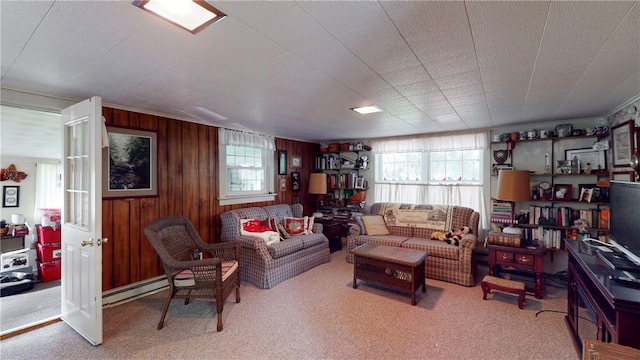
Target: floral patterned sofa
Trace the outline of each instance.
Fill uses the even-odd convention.
[[[240,263],[242,280],[247,281],[259,288],[270,288],[285,280],[298,275],[316,266],[330,261],[330,254],[328,238],[322,233],[322,224],[315,223],[310,234],[292,236],[286,239],[267,246],[266,240],[257,236],[242,235],[242,220],[249,219],[265,220],[269,218],[274,219],[279,225],[285,217],[303,218],[303,208],[301,204],[288,205],[283,204],[260,207],[253,207],[236,209],[221,214],[221,241],[241,241],[241,259]]]
[[[363,232],[360,225],[352,225],[347,240],[348,254],[346,258],[349,263],[353,263],[353,256],[349,251],[366,242],[415,249],[426,251],[428,255],[425,262],[425,277],[458,284],[465,286],[474,286],[476,265],[474,259],[473,252],[477,245],[477,238],[479,219],[479,213],[470,208],[453,206],[421,205],[393,203],[375,203],[363,209],[363,215],[381,215],[389,235],[368,235]],[[448,244],[442,241],[431,240],[431,234],[435,231],[447,231],[461,228],[466,225],[471,229],[471,233],[464,235],[458,246]]]

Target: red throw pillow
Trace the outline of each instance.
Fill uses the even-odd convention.
[[[308,234],[312,233],[313,222],[314,219],[307,216],[303,218],[295,218],[285,217],[283,220],[283,224],[286,231],[289,235],[301,235]]]
[[[272,231],[272,229],[268,226],[262,225],[261,221],[256,219],[252,219],[254,220],[249,220],[243,223],[242,225],[244,230],[248,232],[259,232]]]

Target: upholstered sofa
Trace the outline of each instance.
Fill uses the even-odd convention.
[[[269,218],[274,219],[279,225],[284,217],[303,218],[303,208],[301,204],[288,205],[283,204],[260,207],[253,207],[236,209],[221,214],[221,238],[222,242],[241,240],[241,259],[240,263],[242,280],[249,282],[259,288],[270,288],[290,278],[298,275],[316,266],[330,261],[330,254],[328,238],[322,233],[322,224],[315,223],[312,229],[313,233],[293,236],[287,239],[268,245],[264,239],[257,236],[243,235],[241,221],[245,219],[252,219],[265,220]]]
[[[367,242],[371,243],[415,249],[426,251],[428,255],[425,264],[425,277],[449,282],[465,286],[475,286],[475,271],[476,267],[473,252],[477,245],[477,238],[479,218],[479,213],[470,208],[453,206],[420,205],[391,203],[375,203],[363,209],[363,216],[370,215],[381,215],[384,220],[383,226],[388,231],[388,235],[368,235],[362,231],[361,225],[353,225],[350,229],[347,241],[348,254],[346,258],[349,263],[353,263],[353,256],[350,251],[356,247]],[[431,240],[431,236],[434,231],[444,231],[459,229],[464,226],[471,228],[471,233],[464,235],[458,246],[437,240]]]

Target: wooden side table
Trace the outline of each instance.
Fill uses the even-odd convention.
[[[330,252],[332,253],[339,250],[342,250],[342,237],[348,235],[348,226],[346,221],[330,219],[315,218],[317,219],[314,221],[321,223],[323,226],[323,234],[328,238],[329,242]]]
[[[544,246],[540,245],[536,248],[524,248],[503,246],[488,244],[489,258],[489,267],[491,276],[498,276],[501,267],[508,267],[530,271],[535,274],[534,287],[533,291],[536,298],[541,299],[544,297],[544,286],[542,278],[543,274]]]

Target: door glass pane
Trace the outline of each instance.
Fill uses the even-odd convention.
[[[87,136],[89,129],[88,119],[84,118],[72,123],[66,125],[66,137],[67,143],[65,146],[65,171],[67,199],[65,205],[67,210],[65,222],[70,223],[85,228],[87,227],[89,218],[89,178],[90,174],[84,170],[89,169],[89,137]]]

